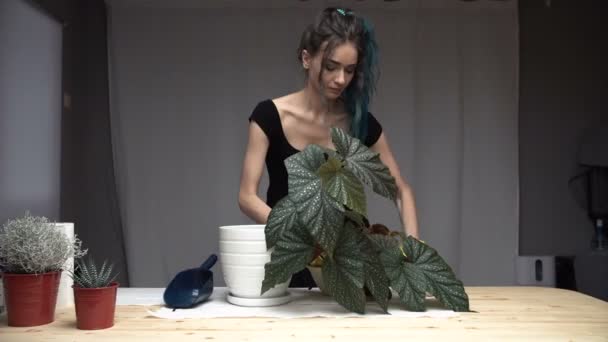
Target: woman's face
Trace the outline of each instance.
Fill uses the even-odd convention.
[[[354,44],[350,42],[346,42],[337,46],[329,57],[322,71],[322,61],[326,44],[322,45],[321,49],[316,55],[310,58],[305,51],[303,59],[304,67],[308,67],[308,79],[316,90],[325,97],[332,100],[337,99],[350,83],[354,76],[356,68],[358,55],[357,50]],[[319,73],[323,73],[319,80]]]

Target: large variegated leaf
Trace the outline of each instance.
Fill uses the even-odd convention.
[[[329,292],[339,304],[349,310],[360,313],[364,313],[365,309],[365,295],[363,288],[365,279],[364,270],[364,255],[361,251],[364,242],[364,238],[361,233],[356,231],[350,224],[347,224],[340,229],[339,240],[335,250],[333,254],[326,258],[322,271],[325,286]]]
[[[325,251],[332,251],[335,247],[337,236],[337,229],[342,225],[344,207],[326,192],[323,188],[321,179],[317,172],[320,166],[325,163],[327,154],[318,145],[309,145],[306,149],[290,157],[285,160],[288,176],[289,198],[296,206],[298,219],[304,227],[308,229]]]
[[[406,238],[403,236],[403,249],[408,258],[409,265],[424,277],[426,284],[426,290],[434,296],[448,308],[457,311],[469,311],[469,305],[468,296],[465,291],[462,282],[457,278],[450,267],[439,255],[433,248],[415,238],[410,236]]]
[[[342,130],[338,128],[332,128],[332,139],[337,151],[345,159],[345,167],[364,183],[372,187],[375,192],[383,196],[393,200],[396,198],[397,188],[394,177],[391,175],[389,170],[381,161],[378,153],[373,152],[357,139],[348,135]]]
[[[369,238],[374,241],[378,250],[382,249],[380,257],[390,280],[391,287],[398,292],[402,303],[410,310],[417,311],[425,310],[424,298],[426,292],[431,293],[448,308],[457,311],[469,311],[468,297],[460,281],[455,276],[450,268],[434,249],[414,238],[401,234],[401,243],[395,245],[396,239],[386,236],[373,236]]]
[[[283,233],[284,231],[288,230],[296,224],[297,216],[297,212],[295,204],[287,196],[276,203],[276,204],[272,209],[269,215],[268,221],[265,228],[265,233],[267,248],[271,248],[274,247],[277,241]]]
[[[426,280],[421,271],[408,262],[408,260],[399,245],[394,244],[394,239],[388,236],[374,235],[372,237],[377,246],[382,246],[386,247],[380,252],[380,258],[390,282],[392,288],[398,292],[401,301],[407,309],[414,311],[425,311],[425,302]]]
[[[289,157],[285,160],[285,164],[288,174],[289,188],[288,190],[290,195],[297,194],[306,189],[312,181],[320,180],[318,176],[317,171],[326,160],[326,154],[322,148],[317,145],[308,145],[304,150]]]
[[[386,274],[378,253],[374,249],[371,241],[365,241],[365,251],[367,256],[364,261],[365,285],[381,308],[383,309],[385,313],[388,313],[389,290],[389,280]]]
[[[265,277],[263,281],[261,293],[264,293],[275,286],[288,280],[291,275],[305,268],[308,263],[312,260],[315,248],[315,244],[308,231],[299,226],[295,225],[284,232],[278,240],[271,255],[271,261],[265,265]]]
[[[380,253],[385,251],[394,249],[398,249],[400,244],[401,240],[400,236],[392,237],[388,235],[374,234],[367,235],[368,239],[372,242],[372,245],[376,252]]]
[[[340,203],[346,206],[352,210],[359,213],[364,216],[366,215],[366,199],[364,189],[362,184],[356,176],[350,171],[344,168],[342,161],[335,157],[329,157],[327,161],[319,168],[318,173],[322,181],[323,187],[327,192],[330,195]]]

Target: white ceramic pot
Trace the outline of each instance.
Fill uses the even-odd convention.
[[[262,265],[270,261],[271,259],[270,255],[266,253],[256,254],[252,254],[232,253],[221,253],[222,259],[221,261],[222,265],[231,266],[257,266]]]
[[[264,233],[265,225],[233,225],[219,227],[220,242],[219,240],[220,254],[219,258],[225,282],[229,290],[231,296],[250,299],[266,299],[271,298],[284,297],[288,294],[287,289],[289,281],[277,285],[262,295],[261,290],[265,272],[264,265],[271,260],[271,251],[267,250]],[[256,306],[254,301],[253,301],[251,306]],[[265,306],[261,301],[259,306]]]
[[[74,257],[70,256],[66,261],[62,269],[63,270],[58,290],[58,294],[56,304],[56,310],[68,307],[72,307],[75,305],[72,285],[73,287],[73,279],[66,274],[69,271],[73,271],[74,267]],[[75,237],[74,228],[74,223],[68,222],[64,222],[60,223],[54,223],[55,226],[66,234],[71,241],[74,241]]]
[[[248,240],[244,241],[232,240],[224,241],[220,240],[220,253],[225,253],[243,255],[243,254],[248,255],[252,254],[255,255],[265,255],[267,252],[266,245],[266,241],[250,241]]]
[[[264,234],[265,225],[235,225],[231,226],[224,226],[220,227],[220,241],[265,241],[265,232]]]

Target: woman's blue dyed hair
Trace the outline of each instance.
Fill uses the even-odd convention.
[[[313,56],[319,52],[323,44],[327,43],[324,52],[321,71],[319,75],[320,80],[325,68],[325,64],[337,46],[346,42],[351,42],[357,47],[358,59],[356,70],[351,82],[342,95],[345,106],[351,117],[351,134],[364,142],[367,135],[368,125],[368,113],[370,104],[376,89],[376,84],[379,78],[378,59],[378,48],[375,38],[374,30],[370,22],[355,14],[351,9],[330,7],[322,11],[314,24],[309,26],[304,32],[298,50],[298,57],[301,61],[303,50],[307,50]]]

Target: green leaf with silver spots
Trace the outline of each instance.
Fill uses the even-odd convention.
[[[426,285],[425,289],[448,308],[457,311],[469,311],[469,305],[468,296],[465,291],[462,283],[455,275],[451,268],[439,255],[433,248],[415,238],[410,236],[406,238],[403,234],[403,249],[408,257],[408,265],[417,271],[408,270],[416,275],[420,274],[425,280]]]
[[[426,292],[431,293],[448,308],[457,311],[469,311],[468,297],[461,282],[434,249],[411,236],[407,237],[401,232],[399,240],[386,236],[374,236],[372,239],[378,249],[383,248],[380,254],[381,259],[391,283],[392,288],[398,292],[402,303],[410,310],[417,311],[425,310],[424,300]],[[401,242],[395,246],[395,241]]]
[[[364,314],[366,301],[363,287],[365,279],[364,270],[364,255],[361,251],[364,241],[364,236],[354,228],[351,224],[347,223],[340,231],[339,240],[334,253],[328,257],[323,265],[322,272],[325,285],[328,291],[340,305],[351,311]]]
[[[392,200],[396,200],[397,188],[394,177],[391,175],[389,170],[381,161],[378,153],[374,152],[368,148],[359,140],[346,134],[344,131],[338,128],[332,128],[332,139],[337,151],[344,159],[346,168],[350,171],[360,180],[367,185],[372,187],[373,191]]]
[[[276,285],[285,282],[295,273],[305,268],[308,263],[312,260],[315,248],[315,244],[307,230],[299,226],[295,225],[283,233],[271,252],[271,261],[265,264],[265,275],[262,286],[261,295]]]
[[[376,301],[386,314],[388,312],[388,305],[390,288],[389,287],[390,283],[379,256],[379,252],[375,251],[371,241],[367,240],[364,247],[367,256],[364,260],[365,285],[368,289]]]
[[[315,237],[317,241],[327,252],[335,248],[337,236],[336,230],[342,225],[344,207],[328,194],[323,188],[321,179],[316,171],[325,163],[327,154],[319,146],[309,145],[305,150],[290,157],[285,160],[288,175],[289,199],[295,204],[299,221]]]
[[[296,224],[297,216],[297,209],[295,204],[286,196],[278,202],[272,209],[269,215],[268,221],[265,228],[265,233],[267,248],[269,249],[275,246],[275,245],[283,233],[288,230]]]
[[[330,195],[340,203],[346,206],[350,209],[364,216],[366,215],[366,201],[364,189],[362,184],[354,174],[345,168],[341,160],[335,157],[329,157],[327,161],[319,168],[318,173],[322,181],[323,187],[327,192]]]
[[[390,282],[392,288],[398,292],[401,301],[409,311],[425,311],[425,303],[426,279],[420,270],[411,264],[399,245],[394,245],[393,244],[394,239],[387,236],[374,235],[375,242],[379,245],[383,244],[387,247],[393,245],[394,248],[386,248],[380,252],[380,258]]]
[[[372,244],[372,245],[376,252],[381,253],[389,250],[398,249],[401,242],[400,236],[393,237],[389,235],[373,234],[366,235]]]

